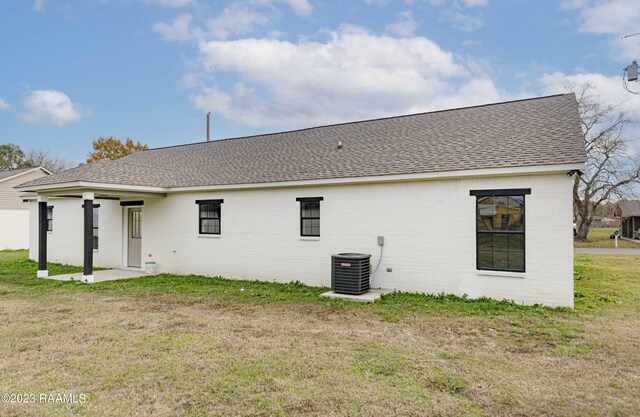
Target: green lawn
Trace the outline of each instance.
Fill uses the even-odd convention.
[[[587,241],[574,241],[574,247],[581,248],[614,248],[614,239],[609,239],[616,229],[617,228],[592,228],[587,237]],[[629,248],[640,249],[640,239],[637,243],[621,239],[618,239],[618,248]]]
[[[81,404],[0,404],[0,415],[108,415],[201,416],[214,415],[299,416],[404,415],[427,416],[634,416],[640,408],[640,256],[578,256],[576,271],[576,310],[518,306],[508,302],[398,293],[386,296],[380,303],[365,305],[320,299],[321,288],[197,277],[162,276],[87,285],[75,282],[60,282],[33,278],[37,267],[23,252],[0,252],[0,313],[2,317],[0,375],[0,393],[86,393],[88,400]],[[51,273],[77,272],[80,268],[52,265]]]

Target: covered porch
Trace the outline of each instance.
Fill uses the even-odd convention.
[[[76,187],[72,189],[58,189],[36,190],[29,199],[37,201],[37,256],[38,266],[37,277],[61,280],[74,280],[89,283],[146,276],[142,254],[142,211],[145,204],[166,197],[166,193],[142,191],[105,189],[107,187],[91,188]],[[67,240],[73,244],[67,250],[75,254],[73,264],[80,264],[79,256],[82,252],[83,273],[50,276],[47,265],[49,249],[48,241],[52,232],[53,215],[65,214],[65,223],[56,229],[57,236],[72,233],[65,229],[72,221],[76,227],[72,235],[76,238]],[[109,235],[102,244],[114,246],[114,233],[122,237],[122,262],[99,266],[115,267],[113,269],[94,271],[94,258],[98,251],[98,242],[103,233],[108,231]],[[101,203],[111,210],[105,214],[106,219],[99,223]],[[122,216],[115,225],[112,220],[114,212]],[[79,234],[81,226],[82,238]],[[57,251],[61,250],[56,246]]]

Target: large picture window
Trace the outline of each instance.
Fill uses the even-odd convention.
[[[296,200],[300,202],[301,215],[300,222],[300,235],[303,237],[320,237],[320,202],[324,199],[321,197],[309,197],[307,198],[299,198]]]
[[[476,196],[476,220],[477,270],[490,270],[520,272],[525,272],[525,195],[530,194],[530,189],[513,189],[509,190],[481,190],[471,191],[471,195]]]
[[[220,199],[221,200],[199,200],[195,202],[199,205],[199,234],[208,235],[217,235],[221,234],[221,205],[224,201]]]

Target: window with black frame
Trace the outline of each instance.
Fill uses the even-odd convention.
[[[48,232],[52,232],[53,230],[53,211],[54,207],[52,206],[48,206],[47,209],[47,218],[46,229]]]
[[[477,270],[489,270],[519,272],[525,272],[525,195],[530,194],[530,189],[516,189],[512,190],[483,190],[471,191],[471,195],[476,196],[476,218]]]
[[[300,220],[300,236],[305,237],[320,237],[320,202],[324,199],[321,197],[309,197],[307,198],[299,198],[296,200],[300,202],[300,211],[301,215]]]
[[[199,200],[195,202],[199,205],[199,234],[206,235],[221,235],[221,205],[224,200]]]

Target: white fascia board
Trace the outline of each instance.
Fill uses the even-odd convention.
[[[169,193],[204,191],[233,190],[265,188],[277,188],[334,185],[346,185],[370,183],[401,182],[453,179],[475,177],[475,178],[492,177],[538,175],[543,174],[566,173],[576,170],[584,170],[585,164],[562,164],[558,165],[547,165],[520,167],[497,168],[466,170],[426,173],[390,175],[359,177],[310,180],[275,182],[266,183],[221,185],[186,187],[178,187],[169,189]]]
[[[475,169],[411,174],[383,175],[375,176],[289,181],[245,184],[236,184],[169,188],[85,182],[75,182],[26,187],[17,187],[18,191],[44,193],[53,192],[89,190],[111,192],[139,192],[160,194],[200,191],[238,190],[245,189],[276,188],[315,186],[360,184],[369,183],[403,182],[414,181],[437,180],[476,177],[474,178],[535,175],[559,173],[566,173],[576,170],[584,170],[585,165],[581,163],[574,164],[562,164],[498,168]]]
[[[171,189],[160,187],[156,187],[129,185],[115,184],[97,183],[78,181],[79,182],[74,182],[42,185],[36,186],[16,187],[17,190],[23,192],[40,192],[44,193],[48,192],[77,191],[89,189],[99,191],[120,191],[135,192],[158,193],[165,193]]]

